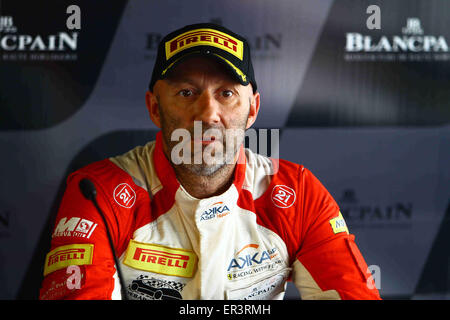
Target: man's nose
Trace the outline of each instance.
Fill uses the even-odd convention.
[[[208,124],[216,124],[220,122],[220,106],[218,102],[213,95],[207,92],[203,92],[198,99],[196,105],[196,110],[193,121],[201,121]]]

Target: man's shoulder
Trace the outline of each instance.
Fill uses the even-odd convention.
[[[247,166],[249,170],[253,171],[257,171],[264,175],[283,175],[287,174],[290,176],[294,173],[299,173],[305,169],[303,165],[287,160],[283,159],[275,158],[268,157],[254,152],[249,149],[245,149],[246,153]]]
[[[297,189],[299,182],[300,176],[304,170],[304,166],[287,160],[268,157],[254,152],[246,148],[246,159],[247,163],[245,180],[243,188],[250,191],[255,199],[259,198],[265,193],[271,185],[286,185],[292,188]]]
[[[148,166],[153,162],[150,159],[155,141],[152,141],[143,146],[138,146],[123,154],[115,156],[98,161],[93,162],[71,173],[68,178],[69,181],[75,176],[81,175],[94,180],[99,184],[104,186],[109,185],[114,185],[123,181],[123,183],[131,183],[141,187],[145,185],[146,175],[149,170]]]

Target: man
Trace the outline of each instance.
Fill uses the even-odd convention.
[[[46,259],[40,299],[121,299],[121,288],[129,299],[283,299],[287,280],[293,280],[303,299],[380,299],[365,262],[346,226],[337,204],[316,178],[304,167],[287,161],[271,159],[243,149],[244,132],[256,121],[260,103],[247,40],[220,25],[198,24],[184,27],[169,34],[161,41],[146,100],[151,120],[161,129],[156,140],[120,156],[93,163],[70,175],[54,229],[51,249]],[[104,213],[118,261],[116,265],[109,246],[107,228],[93,203],[82,196],[78,185],[85,177],[92,181],[96,189],[98,206]]]

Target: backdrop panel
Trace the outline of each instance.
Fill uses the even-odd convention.
[[[118,154],[153,139],[157,129],[149,119],[144,99],[155,58],[157,44],[163,35],[186,24],[211,21],[222,24],[247,37],[253,50],[254,66],[262,101],[261,111],[254,127],[280,129],[280,157],[303,164],[319,178],[336,199],[369,265],[380,267],[380,292],[384,298],[400,298],[447,297],[449,289],[450,179],[450,133],[449,78],[450,2],[443,0],[358,1],[354,0],[311,0],[143,1],[49,1],[33,4],[28,1],[2,0],[0,4],[0,146],[4,156],[0,158],[1,192],[0,205],[0,299],[35,299],[42,277],[42,268],[57,208],[69,173],[87,163]],[[69,29],[66,23],[70,15],[65,11],[71,3],[80,6],[81,29]],[[369,29],[366,23],[371,14],[365,12],[370,4],[380,8],[380,29]],[[290,285],[286,299],[298,299],[297,291]]]

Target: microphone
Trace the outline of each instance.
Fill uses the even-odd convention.
[[[118,259],[115,253],[113,241],[110,233],[106,219],[96,200],[97,191],[93,183],[89,179],[85,178],[80,181],[79,185],[81,192],[85,198],[93,202],[94,205],[102,218],[105,225],[107,235],[109,243],[115,263],[116,268],[118,275],[119,280],[121,287],[122,298],[125,300],[128,300],[128,297],[123,279],[123,274],[122,274]]]

